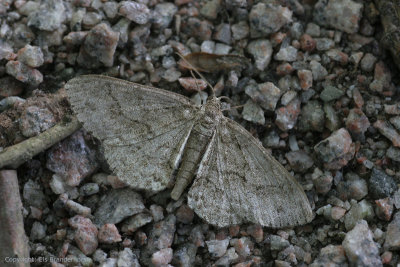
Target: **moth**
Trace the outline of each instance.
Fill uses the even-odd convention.
[[[181,196],[187,186],[191,185],[187,198],[188,205],[202,218],[210,224],[220,227],[250,222],[273,228],[301,225],[311,221],[313,216],[308,200],[302,188],[283,166],[270,155],[257,139],[237,123],[222,114],[220,100],[212,95],[204,105],[198,106],[194,105],[189,98],[172,92],[104,76],[88,75],[75,78],[66,83],[65,88],[74,112],[85,128],[102,142],[105,157],[113,172],[123,181],[134,189],[158,192],[172,186],[171,196],[175,201]]]

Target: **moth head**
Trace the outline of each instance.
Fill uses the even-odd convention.
[[[221,113],[221,104],[219,99],[213,96],[212,96],[210,97],[209,97],[204,107],[205,107],[205,113],[206,117],[209,117],[213,119],[217,118]]]

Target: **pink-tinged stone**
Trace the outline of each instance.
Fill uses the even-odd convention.
[[[63,177],[69,186],[78,186],[82,180],[94,172],[98,165],[96,160],[95,151],[88,147],[81,131],[79,131],[61,142],[58,143],[51,148],[50,149],[47,154],[47,158],[46,167],[50,170]]]
[[[348,116],[347,115],[346,123],[346,127],[353,135],[363,135],[367,130],[370,125],[370,123],[367,116],[365,115],[361,109],[351,109]]]
[[[124,1],[120,3],[119,13],[123,16],[134,22],[140,24],[145,24],[149,21],[150,17],[150,11],[148,7],[145,4],[139,3],[132,1]]]
[[[69,225],[76,230],[75,231],[74,239],[76,243],[82,252],[86,255],[90,255],[96,250],[98,245],[98,241],[97,237],[98,233],[97,227],[94,225],[90,219],[77,215],[68,220]]]
[[[348,161],[352,159],[354,155],[355,151],[355,146],[348,131],[344,127],[331,134],[327,139],[323,140],[316,145],[314,149],[318,156],[324,164],[325,168],[337,170],[347,165]]]
[[[81,45],[84,41],[88,33],[88,31],[79,31],[75,32],[71,32],[66,35],[63,39],[64,42],[68,45]]]
[[[17,172],[14,170],[0,170],[0,222],[2,234],[0,236],[0,258],[2,263],[6,257],[9,257],[23,259],[29,257],[29,251],[28,240],[25,234],[22,210],[23,209],[19,191]],[[17,264],[3,265],[6,266],[15,266],[24,267],[30,266],[28,262],[21,262]]]
[[[391,141],[395,147],[400,147],[400,134],[387,122],[381,120],[377,120],[373,125],[376,129],[378,129],[380,133]]]
[[[346,211],[345,209],[337,206],[333,206],[335,207],[332,207],[331,212],[331,218],[334,220],[339,220],[345,215]]]
[[[99,228],[98,237],[100,243],[104,243],[109,244],[120,242],[122,241],[121,236],[118,231],[117,226],[116,228],[115,224],[106,224]]]
[[[395,115],[400,115],[400,104],[398,103],[394,104],[385,104],[384,106],[384,110],[386,114]]]
[[[135,241],[138,246],[143,246],[147,244],[148,238],[146,234],[142,231],[136,231],[135,234]]]
[[[385,264],[389,264],[391,261],[393,257],[393,253],[389,251],[385,251],[381,256],[382,263]]]
[[[369,86],[371,90],[377,92],[382,93],[390,89],[391,77],[391,72],[385,64],[381,61],[379,61],[379,62],[375,64],[374,76],[374,80]]]
[[[182,87],[184,87],[187,91],[192,92],[196,92],[201,91],[207,88],[207,83],[203,80],[194,78],[186,77],[184,78],[179,78],[178,80]]]
[[[65,204],[66,209],[73,212],[74,213],[81,215],[85,217],[88,217],[91,213],[91,209],[88,207],[82,205],[72,200],[67,200]]]
[[[287,105],[276,110],[276,118],[275,123],[281,131],[286,131],[292,129],[295,125],[297,121],[297,119],[301,111],[300,107],[301,103],[299,99],[295,98],[288,104]]]
[[[97,68],[103,66],[109,67],[113,66],[113,62],[114,55],[118,42],[120,33],[116,32],[105,23],[101,23],[92,28],[88,33],[80,49],[77,59],[77,63],[81,66],[87,68]]]
[[[400,211],[397,211],[393,217],[392,221],[389,224],[387,228],[385,242],[383,247],[387,250],[397,250],[397,252],[400,248]]]
[[[303,34],[300,39],[300,45],[302,50],[310,52],[314,50],[316,46],[316,42],[311,36],[307,34]]]
[[[250,239],[249,237],[242,237],[239,239],[232,239],[230,242],[230,243],[235,249],[235,250],[239,255],[241,257],[245,258],[249,256],[253,250],[254,248],[254,244]]]
[[[44,56],[42,51],[40,47],[36,46],[32,46],[28,44],[27,45],[19,50],[17,54],[18,56],[18,60],[23,63],[29,66],[29,67],[36,68],[44,64]]]
[[[313,83],[313,76],[311,71],[309,70],[298,70],[297,75],[300,81],[300,85],[303,90],[307,90],[312,87]]]
[[[203,41],[206,40],[210,40],[211,38],[213,25],[208,21],[206,20],[199,20],[198,18],[194,17],[190,17],[186,20],[182,20],[182,26],[181,28],[183,32],[199,39]]]
[[[33,206],[30,206],[30,217],[37,220],[40,220],[42,216],[43,212],[42,210]]]
[[[38,86],[43,80],[43,76],[40,71],[39,71],[28,66],[21,62],[17,61],[9,61],[6,65],[6,72],[10,75],[14,77],[21,82],[30,84],[34,86]]]
[[[186,224],[190,224],[193,220],[194,216],[194,212],[193,211],[188,205],[184,204],[183,203],[178,209],[176,213],[176,217],[178,221],[183,223]]]
[[[240,226],[238,225],[232,225],[234,226],[230,226],[229,229],[229,234],[231,237],[235,237],[239,234],[240,230]]]
[[[393,212],[394,206],[393,208],[393,204],[390,198],[385,198],[383,199],[375,200],[376,206],[375,212],[378,217],[379,218],[386,221],[390,221]]]
[[[356,107],[361,109],[364,104],[364,101],[362,96],[359,90],[357,89],[359,88],[354,88],[353,93],[353,99]]]
[[[282,76],[284,76],[290,74],[294,71],[294,69],[291,64],[290,64],[286,62],[284,63],[283,63],[277,66],[276,71],[277,75]]]
[[[111,185],[112,188],[115,189],[123,188],[127,186],[126,183],[125,183],[118,178],[120,177],[113,175],[107,175],[106,179],[109,185]]]
[[[338,62],[342,65],[346,65],[348,62],[349,57],[348,56],[347,54],[337,49],[332,49],[326,52],[326,53],[329,58],[334,61]]]
[[[260,224],[255,224],[253,225],[249,225],[251,226],[247,227],[247,233],[255,239],[256,243],[258,243],[262,242],[264,238],[264,234],[263,229]]]
[[[6,77],[0,78],[0,97],[4,97],[5,98],[11,96],[17,96],[21,94],[23,92],[24,88],[24,84],[12,77],[8,76]]]
[[[164,248],[152,254],[151,261],[154,265],[155,266],[164,266],[171,262],[173,254],[173,250],[170,248]]]

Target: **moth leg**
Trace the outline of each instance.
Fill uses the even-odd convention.
[[[171,193],[171,199],[178,200],[187,186],[191,183],[193,179],[199,164],[200,164],[208,158],[210,151],[215,139],[215,131],[211,137],[195,131],[193,131],[189,138],[183,154],[182,162],[177,175],[175,185]]]

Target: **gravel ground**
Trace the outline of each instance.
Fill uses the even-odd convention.
[[[240,55],[249,61],[203,73],[219,95],[228,96],[225,115],[239,122],[267,147],[274,157],[288,169],[303,186],[315,214],[315,219],[309,224],[289,229],[270,229],[252,224],[219,229],[205,223],[187,206],[185,197],[173,202],[169,197],[169,191],[154,195],[129,189],[115,176],[110,173],[101,152],[100,143],[87,132],[80,130],[17,168],[0,171],[1,219],[0,248],[12,247],[14,251],[4,249],[0,252],[2,267],[30,253],[31,266],[348,266],[400,266],[400,148],[400,95],[398,70],[391,55],[381,44],[383,31],[378,10],[372,1],[340,0],[271,0],[257,1],[235,0],[177,0],[168,3],[161,0],[115,1],[89,0],[2,0],[0,8],[0,150],[35,136],[57,124],[70,110],[63,86],[70,78],[83,74],[103,74],[180,93],[189,97],[198,103],[207,98],[207,92],[203,83],[192,81],[190,72],[183,68],[176,53],[186,55],[195,51],[220,55]],[[26,237],[30,247],[24,246]]]

